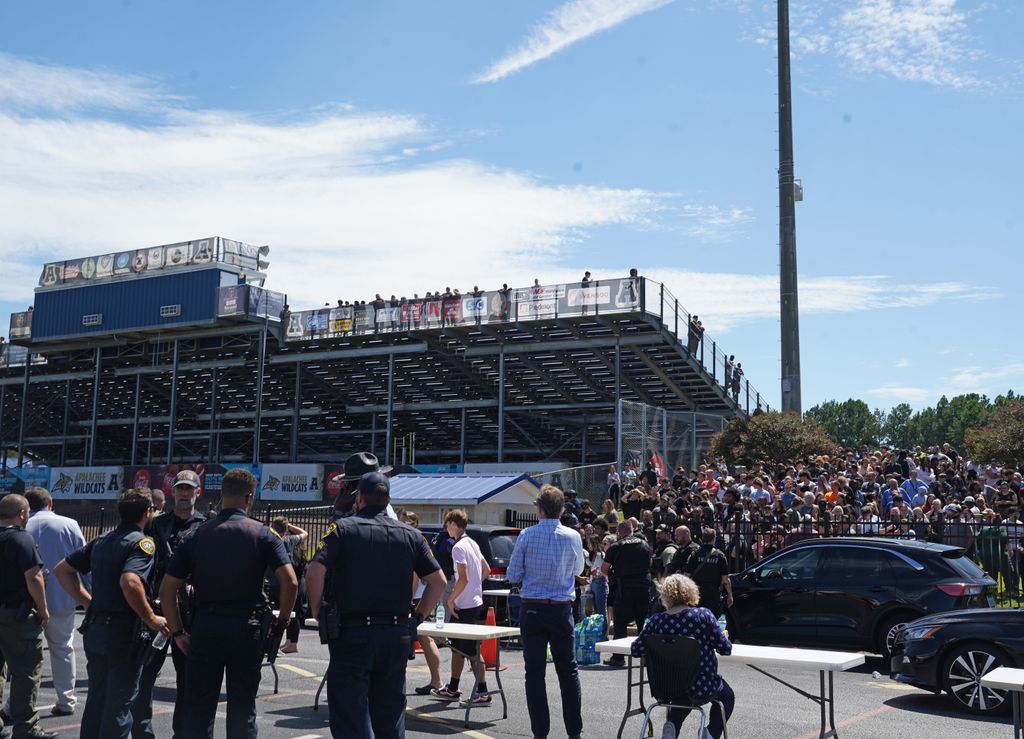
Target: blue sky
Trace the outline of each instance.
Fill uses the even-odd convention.
[[[29,304],[42,262],[213,235],[272,245],[269,287],[287,292],[293,307],[312,307],[328,300],[459,287],[573,280],[588,268],[596,277],[620,275],[632,266],[665,283],[745,367],[749,379],[777,406],[779,393],[774,3],[745,0],[633,0],[373,2],[188,2],[3,3],[0,7],[0,255],[4,260],[0,321]],[[1024,223],[1021,216],[1024,113],[1024,6],[1005,0],[798,0],[792,6],[796,172],[806,191],[797,211],[804,405],[854,396],[884,408],[905,400],[919,407],[949,393],[1024,390],[1024,364],[1017,305]]]

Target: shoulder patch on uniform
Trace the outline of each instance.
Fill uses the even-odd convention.
[[[326,530],[324,534],[321,538],[321,542],[323,542],[332,534],[337,530],[337,522],[332,522]]]
[[[156,548],[154,540],[149,537],[145,537],[139,540],[138,545],[141,551],[150,556],[154,556]]]

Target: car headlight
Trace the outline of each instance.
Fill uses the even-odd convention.
[[[941,627],[935,626],[922,626],[908,629],[904,633],[905,640],[916,640],[929,638],[935,634],[939,629]]]

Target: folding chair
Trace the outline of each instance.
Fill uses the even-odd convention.
[[[698,711],[701,716],[696,736],[701,737],[708,722],[708,716],[702,705],[694,705],[690,693],[699,671],[699,649],[697,641],[691,637],[659,634],[649,634],[642,637],[645,651],[644,660],[650,693],[655,702],[646,711],[640,735],[641,739],[646,738],[653,710],[659,706],[667,708],[682,708]],[[720,701],[709,701],[718,704],[724,723],[725,717],[724,707]],[[729,739],[726,727],[723,733],[724,739]]]

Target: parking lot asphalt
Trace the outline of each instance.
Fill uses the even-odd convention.
[[[981,719],[952,710],[944,698],[890,681],[882,661],[871,657],[864,667],[835,676],[836,722],[840,736],[879,739],[929,739],[1012,736],[1010,716]],[[428,682],[428,671],[421,655],[408,664],[407,736],[413,739],[432,737],[472,737],[476,739],[532,736],[526,707],[521,652],[503,648],[501,680],[507,692],[509,717],[502,720],[500,701],[472,711],[469,729],[462,726],[463,711],[454,706],[411,694],[414,687]],[[328,664],[327,648],[319,643],[315,630],[304,629],[300,639],[300,652],[278,658],[279,691],[275,694],[272,670],[265,666],[257,704],[259,736],[277,739],[323,739],[330,736],[326,707],[313,711],[314,695]],[[730,737],[807,739],[818,736],[819,710],[816,704],[763,675],[741,665],[724,665],[721,672],[737,693],[737,705],[729,726]],[[584,737],[615,738],[625,704],[626,669],[602,666],[581,667],[583,699]],[[80,637],[77,633],[79,709],[73,717],[49,717],[48,711],[54,700],[47,654],[44,660],[44,675],[39,700],[42,726],[65,737],[76,737],[88,686]],[[174,692],[174,668],[168,660],[156,685],[154,709],[157,737],[170,737]],[[552,737],[563,736],[557,680],[553,668],[548,670],[548,691],[552,717]],[[817,673],[778,668],[772,674],[815,693],[818,679]],[[629,720],[622,736],[633,738],[640,736],[640,718]],[[218,712],[216,736],[224,736],[225,715],[223,702]],[[684,738],[696,734],[695,716],[684,725]],[[448,655],[442,650],[442,674],[447,677]],[[655,736],[659,736],[663,717],[657,715]],[[489,677],[490,688],[497,685],[492,673]]]

